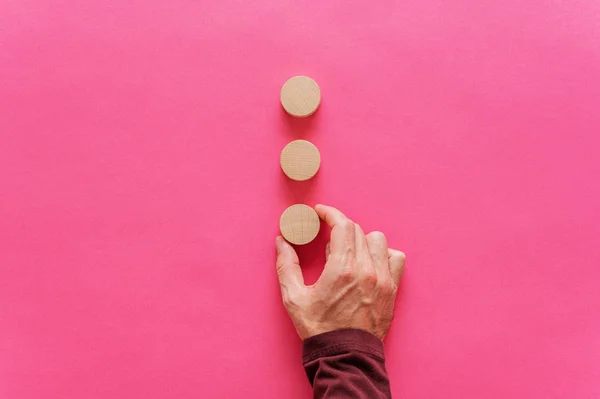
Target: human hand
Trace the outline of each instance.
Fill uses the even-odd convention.
[[[305,286],[297,254],[291,245],[281,237],[276,238],[277,256],[277,271],[284,305],[301,339],[305,339],[322,333],[345,328],[352,328],[364,330],[383,340],[388,331],[393,318],[394,302],[405,263],[404,253],[387,247],[387,242],[383,233],[375,231],[365,235],[361,227],[332,206],[317,205],[315,209],[317,213],[331,228],[331,236],[326,248],[326,262],[323,273],[314,285]]]

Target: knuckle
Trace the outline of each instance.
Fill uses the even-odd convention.
[[[342,222],[341,223],[340,225],[343,230],[354,232],[356,228],[355,224],[351,221],[352,220],[347,219]]]
[[[373,231],[368,234],[369,239],[370,238],[377,241],[381,240],[385,240],[386,237],[385,236],[381,231]]]
[[[374,270],[370,270],[364,273],[363,280],[364,282],[371,286],[376,286],[378,283],[378,278],[376,273]]]
[[[351,268],[355,268],[356,266],[356,261],[354,260],[355,252],[355,248],[354,248],[349,244],[347,244],[344,250],[344,252],[342,256],[343,260],[347,265],[347,266]]]
[[[392,281],[387,279],[385,280],[380,282],[378,286],[379,291],[385,294],[393,294],[395,291],[395,287]]]
[[[406,260],[406,256],[404,252],[396,250],[392,250],[392,256],[398,260],[403,262]]]
[[[276,265],[277,276],[283,276],[285,273],[285,266],[283,262],[279,260],[277,260]]]
[[[339,281],[346,284],[352,282],[355,278],[355,274],[352,268],[345,267],[340,273],[338,277]]]

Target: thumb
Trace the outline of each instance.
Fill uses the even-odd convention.
[[[276,239],[277,259],[276,266],[279,282],[283,289],[284,287],[288,289],[295,287],[303,286],[304,284],[303,276],[299,264],[299,259],[293,247],[280,236],[279,235]]]

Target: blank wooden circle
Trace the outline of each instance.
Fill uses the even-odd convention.
[[[320,227],[320,221],[318,216],[314,209],[304,204],[296,204],[287,208],[282,214],[280,220],[280,228],[282,236],[290,243],[298,245],[303,245],[312,241],[318,234]]]
[[[290,178],[297,181],[302,181],[310,179],[316,174],[319,169],[321,161],[320,154],[316,146],[310,142],[305,140],[296,140],[287,144],[281,152],[280,163],[283,172]]]
[[[320,104],[321,98],[321,92],[319,87],[315,81],[308,77],[304,76],[295,76],[286,81],[282,87],[280,97],[281,103],[286,112],[292,116],[301,118],[310,116],[316,111]]]

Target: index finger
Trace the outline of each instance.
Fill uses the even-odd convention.
[[[339,255],[346,254],[350,257],[354,257],[355,241],[355,226],[353,222],[337,209],[329,206],[319,204],[315,206],[315,210],[319,217],[326,222],[331,229],[330,250],[332,255]]]
[[[327,223],[330,228],[334,228],[337,224],[341,226],[347,223],[349,220],[343,213],[334,207],[319,204],[315,206],[315,210],[318,215],[321,219]]]

